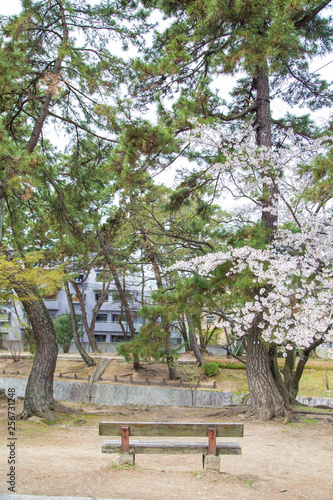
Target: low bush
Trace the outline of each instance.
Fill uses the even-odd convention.
[[[240,370],[246,370],[246,365],[244,364],[233,363],[235,364],[228,363],[224,363],[221,362],[217,363],[219,367],[223,369]]]
[[[210,377],[217,375],[219,371],[219,367],[218,363],[214,362],[207,362],[209,363],[205,363],[202,368],[205,375],[205,376]]]

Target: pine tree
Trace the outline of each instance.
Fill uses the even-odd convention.
[[[54,168],[55,160],[54,149],[49,148],[47,124],[56,123],[79,152],[83,140],[88,137],[114,144],[119,131],[116,116],[119,108],[118,88],[126,76],[126,63],[108,50],[110,40],[119,43],[119,49],[126,49],[129,40],[140,45],[145,28],[146,13],[133,1],[117,1],[92,7],[84,2],[46,2],[25,0],[22,13],[9,19],[2,19],[1,64],[6,71],[1,74],[0,87],[1,133],[6,139],[6,152],[1,158],[0,195],[1,200],[0,209],[1,218],[5,205],[9,230],[3,236],[2,250],[7,256],[5,245],[9,245],[22,257],[27,250],[23,238],[35,229],[34,222],[39,219],[38,229],[39,233],[30,245],[35,248],[40,244],[44,250],[49,248],[46,242],[48,217],[38,209],[43,194],[57,200],[58,214],[63,206],[62,190],[73,189],[66,182],[66,168],[60,175]],[[23,304],[36,337],[36,354],[27,387],[23,414],[25,418],[33,414],[51,416],[51,412],[58,407],[53,397],[53,378],[57,355],[57,343],[53,324],[37,288],[33,286],[26,292],[27,284],[14,274],[10,274],[11,283]],[[75,227],[75,214],[64,211],[62,216]],[[75,164],[70,167],[75,171]]]

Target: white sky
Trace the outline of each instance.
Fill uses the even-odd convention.
[[[21,1],[19,0],[0,0],[0,14],[3,15],[9,15],[18,14],[21,10]]]

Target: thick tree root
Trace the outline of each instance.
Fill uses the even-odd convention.
[[[57,401],[55,399],[52,404],[48,407],[44,406],[40,408],[24,408],[21,414],[17,415],[17,419],[22,420],[26,420],[31,417],[35,416],[46,419],[52,421],[56,420],[60,414],[64,414],[69,415],[75,413],[79,413],[79,411],[70,407],[65,406]]]
[[[285,425],[290,423],[294,423],[299,421],[299,419],[296,413],[292,410],[286,410],[285,413],[284,423]]]

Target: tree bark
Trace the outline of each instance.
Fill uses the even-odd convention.
[[[264,420],[269,420],[275,417],[283,416],[285,412],[285,408],[284,401],[277,387],[270,368],[270,361],[268,349],[260,340],[260,333],[258,327],[258,321],[255,321],[251,329],[248,333],[246,360],[246,368],[249,390],[249,412]]]
[[[297,364],[296,370],[294,371],[292,376],[289,381],[288,388],[290,394],[295,398],[298,392],[299,382],[301,378],[306,364],[311,353],[320,345],[324,342],[324,338],[322,337],[313,342],[309,347],[304,349],[301,353],[300,358]]]
[[[5,199],[4,197],[0,197],[0,242],[2,241],[3,225],[4,216],[5,210]]]
[[[268,69],[266,64],[259,68],[256,80],[257,90],[257,118],[254,127],[256,134],[256,138],[258,146],[262,146],[267,148],[271,148],[271,118],[270,107],[269,84]],[[267,232],[266,238],[267,242],[271,242],[277,229],[277,214],[271,210],[277,205],[277,193],[274,185],[264,183],[263,186],[262,211],[262,221]]]
[[[190,349],[190,342],[188,334],[186,327],[186,319],[184,314],[182,314],[182,316],[179,320],[179,331],[183,339],[185,345],[185,349],[187,353]]]
[[[277,353],[277,348],[275,344],[273,344],[269,347],[270,363],[270,368],[276,385],[286,405],[295,404],[295,398],[296,394],[292,395],[289,391],[287,382],[285,381],[289,378],[289,374],[292,374],[294,364],[293,363],[292,358],[295,359],[294,356],[290,355],[285,365],[285,372],[279,368],[278,364]],[[281,373],[283,373],[283,377],[282,377]]]
[[[37,291],[30,288],[29,295],[33,294],[34,299],[22,299],[24,292],[21,287],[17,283],[14,288],[21,298],[22,304],[26,312],[33,329],[36,341],[36,352],[32,368],[29,377],[26,390],[22,417],[27,418],[32,415],[36,415],[41,417],[50,416],[50,411],[55,409],[55,402],[53,396],[53,378],[56,365],[58,350],[56,335],[52,321],[48,312],[43,302],[38,295]]]
[[[53,379],[57,359],[58,347],[56,335],[53,323],[48,311],[36,288],[19,275],[23,272],[16,264],[12,263],[12,254],[0,243],[0,249],[4,256],[8,262],[8,266],[6,276],[19,298],[27,314],[28,318],[33,330],[36,342],[36,352],[31,372],[28,379],[23,410],[21,418],[27,418],[32,415],[52,418],[52,412],[55,408],[56,402],[53,397]]]

